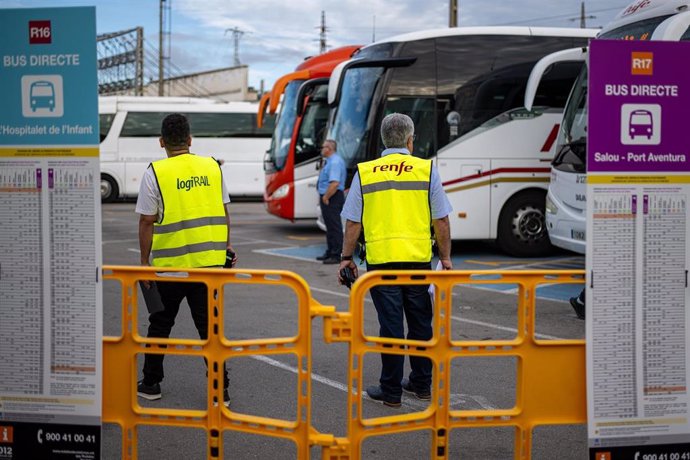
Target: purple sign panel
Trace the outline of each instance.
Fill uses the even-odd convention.
[[[588,125],[587,171],[593,172],[690,172],[690,130],[688,126],[688,112],[690,108],[690,42],[676,42],[604,40],[595,40],[591,43],[589,61]]]

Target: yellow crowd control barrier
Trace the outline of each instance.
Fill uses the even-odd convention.
[[[104,370],[103,377],[103,423],[117,423],[122,429],[122,458],[137,458],[137,427],[143,425],[157,425],[204,429],[207,434],[207,458],[224,458],[221,437],[223,430],[232,430],[292,440],[296,444],[298,458],[307,458],[310,445],[314,444],[311,423],[311,316],[314,312],[334,310],[314,303],[305,281],[297,275],[287,271],[203,269],[184,270],[184,278],[171,278],[180,282],[203,282],[208,286],[209,320],[208,340],[178,339],[148,339],[138,334],[137,311],[144,306],[137,304],[137,281],[155,279],[172,280],[156,274],[176,271],[149,267],[104,266],[103,280],[120,280],[122,292],[122,335],[118,337],[105,337],[103,343]],[[237,413],[223,406],[222,363],[231,357],[264,354],[295,354],[300,364],[298,374],[297,415],[295,420],[284,420]],[[296,336],[288,338],[249,340],[228,340],[223,334],[224,314],[223,307],[223,287],[228,284],[286,285],[294,291],[298,304],[298,331]],[[207,410],[185,410],[144,408],[138,404],[136,392],[137,368],[137,355],[145,352],[205,357],[208,361]],[[169,345],[161,349],[155,345]]]
[[[122,459],[137,458],[137,426],[156,425],[204,429],[207,434],[207,459],[223,458],[222,432],[230,430],[292,440],[296,446],[297,458],[308,459],[310,446],[322,445],[322,458],[332,460],[360,459],[362,442],[368,437],[428,429],[433,432],[430,459],[448,459],[448,433],[455,428],[509,426],[515,427],[515,459],[530,459],[533,428],[539,425],[586,423],[584,340],[536,340],[534,328],[536,289],[538,285],[554,283],[582,283],[583,271],[461,271],[439,272],[420,271],[367,273],[356,282],[351,293],[349,312],[336,312],[334,307],[323,306],[312,298],[306,282],[296,274],[287,271],[203,269],[185,270],[180,282],[204,282],[209,288],[209,334],[207,340],[179,339],[148,339],[138,334],[136,284],[138,280],[158,279],[160,273],[177,271],[146,267],[105,266],[103,279],[120,281],[122,296],[122,334],[118,337],[104,337],[103,422],[119,424],[122,431]],[[237,413],[215,402],[222,401],[222,363],[234,356],[292,354],[298,357],[297,415],[294,421]],[[365,353],[383,353],[424,355],[434,362],[432,400],[425,411],[372,419],[362,417],[362,365]],[[223,287],[227,284],[285,285],[294,291],[298,304],[298,331],[294,337],[247,340],[229,340],[224,336]],[[139,406],[136,394],[137,354],[154,353],[198,356],[208,359],[207,409],[201,410],[150,409]],[[434,336],[429,342],[385,339],[364,335],[364,298],[371,287],[381,284],[430,284],[435,286]],[[311,425],[311,320],[318,316],[324,317],[324,340],[350,343],[348,391],[348,436],[341,437],[319,432]],[[458,284],[507,284],[518,285],[518,333],[513,340],[479,341],[453,341],[452,336],[452,288]],[[452,383],[449,370],[453,358],[479,356],[513,356],[518,358],[515,407],[504,410],[452,410],[448,404]]]
[[[535,314],[536,288],[540,285],[556,283],[583,283],[584,271],[553,270],[549,271],[381,271],[366,273],[353,287],[350,299],[350,313],[341,315],[340,320],[330,320],[330,340],[350,342],[348,382],[348,438],[337,447],[326,447],[324,457],[332,460],[361,459],[362,442],[368,437],[428,429],[432,434],[429,459],[449,459],[448,441],[450,430],[462,428],[515,427],[514,459],[531,459],[533,429],[539,425],[576,424],[586,423],[585,340],[538,340],[535,336]],[[425,411],[367,419],[363,418],[362,401],[364,356],[369,353],[412,354],[430,358],[434,364],[431,402]],[[396,285],[401,284],[434,284],[434,335],[430,341],[387,339],[364,334],[364,299],[369,290],[376,285]],[[453,311],[452,290],[457,284],[514,284],[518,286],[517,334],[513,340],[453,341],[453,316],[463,314]],[[451,388],[459,386],[450,378],[451,360],[462,357],[517,356],[516,401],[514,407],[504,410],[451,410],[450,403]]]

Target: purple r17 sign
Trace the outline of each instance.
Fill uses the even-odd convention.
[[[690,42],[595,40],[591,43],[589,61],[588,130],[587,169],[590,172],[690,172],[690,130],[688,126],[688,112],[690,108]]]

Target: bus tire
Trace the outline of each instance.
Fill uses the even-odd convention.
[[[546,255],[553,249],[548,236],[545,221],[545,191],[530,190],[516,195],[509,199],[502,209],[499,220],[497,243],[501,250],[514,257],[537,257]]]
[[[102,202],[107,203],[113,202],[118,198],[119,194],[119,189],[115,180],[110,175],[106,174],[101,174],[101,198]]]

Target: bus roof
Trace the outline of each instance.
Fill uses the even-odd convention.
[[[393,42],[403,42],[450,36],[473,35],[508,35],[541,36],[557,36],[583,38],[594,37],[599,29],[563,28],[537,27],[507,26],[481,26],[479,27],[460,27],[425,30],[403,34],[387,38],[376,42],[367,46],[372,46],[380,43]]]
[[[99,97],[99,113],[114,113],[118,110],[140,112],[222,112],[255,113],[259,104],[255,102],[220,102],[212,99],[196,98],[174,97],[143,97],[121,96],[108,96],[104,97]]]
[[[349,46],[345,46],[333,49],[325,53],[307,58],[295,68],[296,71],[303,70],[309,70],[315,73],[320,71],[330,73],[335,66],[339,63],[350,58],[354,52],[361,48],[361,45],[353,45]],[[318,75],[310,78],[316,78],[320,76]],[[321,75],[325,77],[329,75]]]
[[[334,69],[339,63],[350,59],[353,53],[362,47],[360,45],[351,45],[334,49],[322,54],[312,57],[306,59],[296,67],[295,71],[280,77],[275,83],[266,102],[268,105],[268,113],[273,114],[277,111],[278,104],[286,86],[292,81],[297,80],[309,80],[317,78],[329,77]]]
[[[600,34],[619,28],[630,23],[661,16],[673,15],[690,9],[690,0],[636,0],[616,15],[614,19],[601,30]]]

